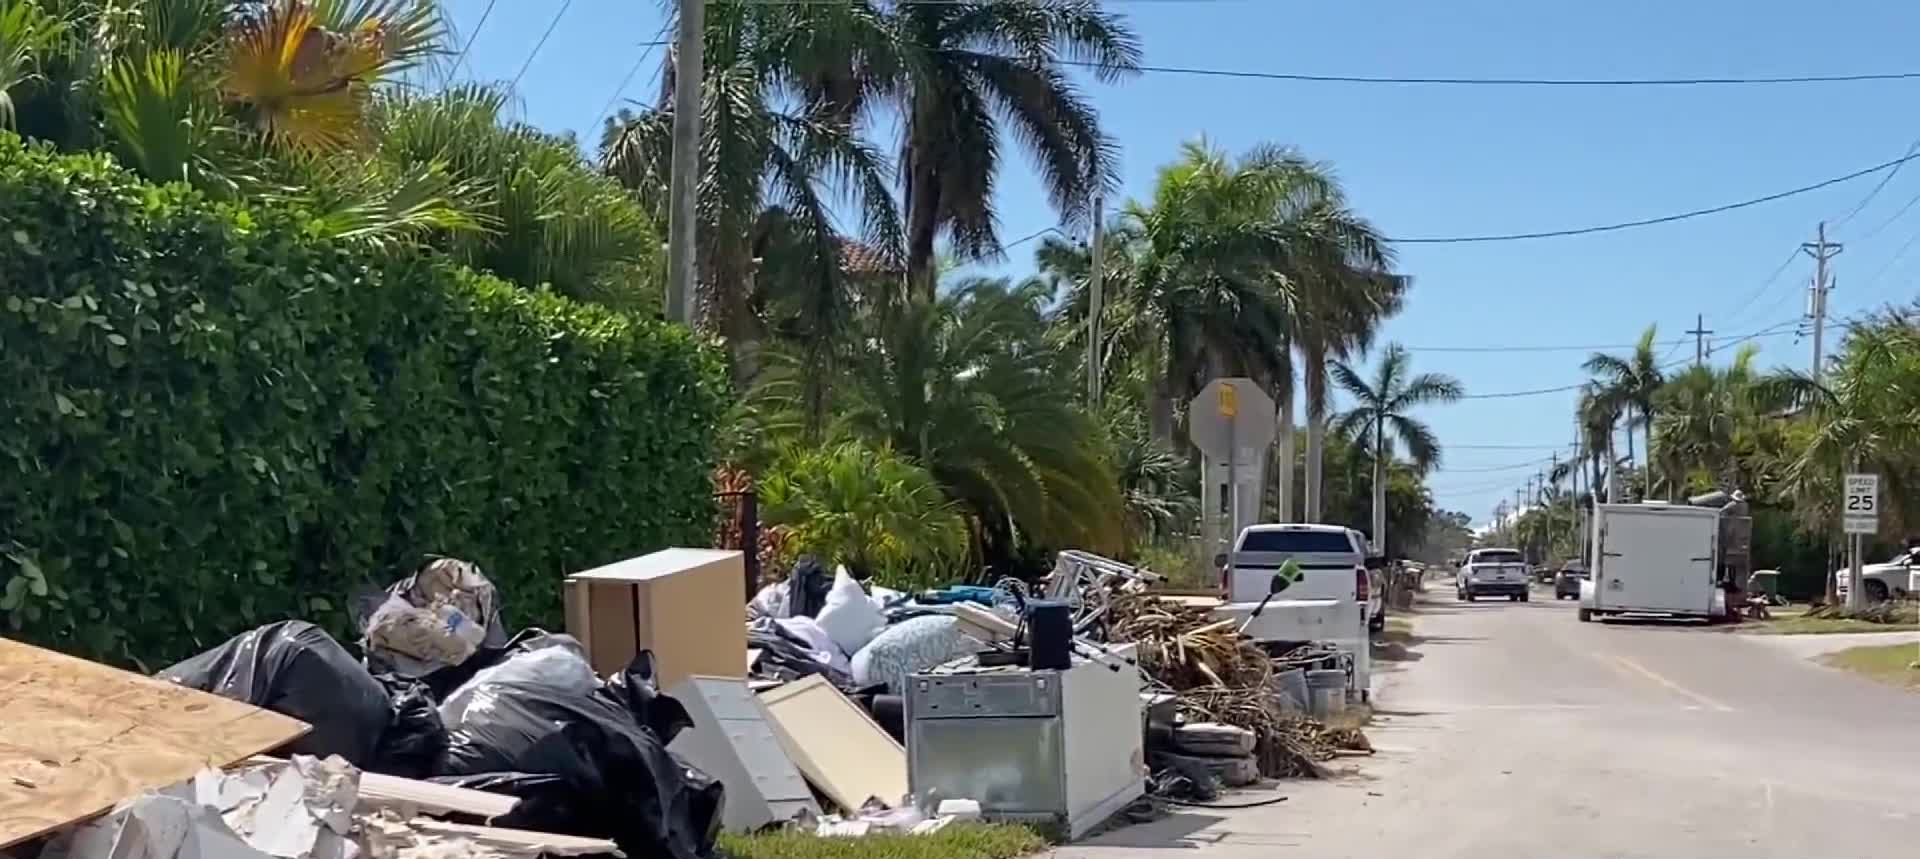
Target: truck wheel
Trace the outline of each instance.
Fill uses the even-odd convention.
[[[1518,596],[1518,601],[1523,602],[1530,602],[1530,593],[1524,592]]]
[[[1591,622],[1593,618],[1593,614],[1591,610],[1583,607],[1578,610],[1577,617],[1580,622]]]
[[[1875,579],[1867,579],[1864,584],[1865,594],[1870,602],[1883,602],[1889,599],[1889,589],[1886,583]]]

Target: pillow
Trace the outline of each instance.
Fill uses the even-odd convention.
[[[824,605],[814,619],[840,650],[850,658],[875,637],[886,626],[885,616],[872,602],[860,584],[842,566],[837,568],[834,582],[827,595]]]
[[[884,683],[892,694],[904,694],[909,675],[937,666],[954,658],[980,651],[984,646],[963,634],[957,618],[949,616],[922,616],[905,620],[886,629],[855,655],[852,661],[852,676],[861,687]]]

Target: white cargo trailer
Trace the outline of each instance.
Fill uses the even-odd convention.
[[[1725,595],[1718,582],[1720,514],[1717,509],[1657,503],[1598,504],[1592,577],[1582,583],[1578,618],[1583,621],[1610,614],[1646,614],[1714,618],[1725,614]]]

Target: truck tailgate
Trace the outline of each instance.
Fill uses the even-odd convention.
[[[1301,570],[1302,578],[1282,592],[1281,596],[1294,600],[1331,599],[1352,601],[1355,595],[1355,569],[1362,562],[1352,554],[1334,553],[1243,552],[1233,552],[1229,559],[1230,571],[1227,582],[1229,599],[1234,602],[1256,602],[1267,594],[1272,575],[1290,558]]]

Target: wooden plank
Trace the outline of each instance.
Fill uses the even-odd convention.
[[[621,855],[617,845],[609,840],[570,835],[455,823],[423,819],[408,820],[408,826],[417,832],[470,840],[477,844],[522,854],[540,854],[555,857],[608,854]]]
[[[459,814],[475,816],[489,821],[510,813],[520,800],[516,797],[388,775],[362,771],[358,795],[358,807],[362,809],[390,809],[411,817],[415,813],[434,815]],[[253,756],[242,763],[247,766],[286,764],[285,759],[268,756]]]
[[[298,720],[242,703],[0,637],[0,849],[106,811],[122,799],[185,780],[206,767],[221,767],[285,744],[305,734],[309,727]]]
[[[759,694],[769,710],[769,723],[791,759],[811,783],[848,813],[855,812],[871,797],[877,797],[891,806],[898,805],[909,790],[905,750],[863,710],[821,677],[816,675]]]

